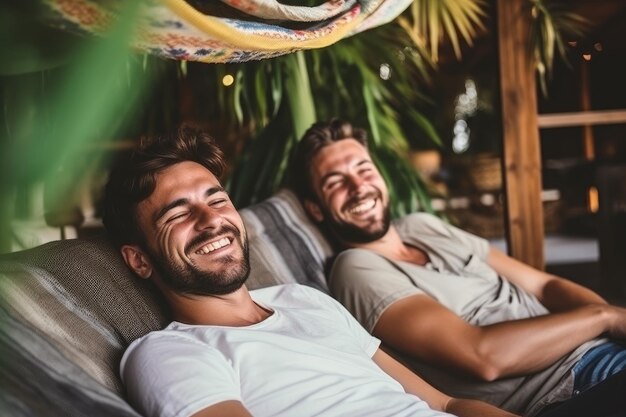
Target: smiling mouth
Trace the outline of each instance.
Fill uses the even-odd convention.
[[[349,214],[354,214],[358,215],[368,211],[375,207],[377,201],[373,198],[369,198],[361,202],[356,205],[351,207],[347,210]]]
[[[195,253],[199,255],[203,255],[208,254],[214,251],[230,245],[232,244],[232,240],[228,237],[224,237],[218,240],[210,242],[196,250]]]

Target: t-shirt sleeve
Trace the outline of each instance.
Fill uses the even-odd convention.
[[[403,274],[384,258],[369,251],[358,249],[351,249],[341,253],[334,262],[330,275],[329,284],[330,292],[361,324],[367,331],[372,332],[378,320],[386,308],[399,299],[412,295],[424,293],[418,288]]]
[[[241,401],[238,378],[224,356],[217,350],[201,343],[181,336],[162,334],[155,332],[131,344],[125,353],[120,364],[122,381],[125,385],[130,402],[138,408],[143,415],[154,416],[182,417],[191,415],[207,407],[228,400]]]

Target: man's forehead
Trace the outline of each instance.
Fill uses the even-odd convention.
[[[205,183],[218,186],[221,186],[219,179],[209,170],[204,166],[192,161],[185,161],[172,165],[157,173],[155,178],[156,182],[155,192],[162,190],[168,190],[175,191],[179,189],[182,190],[186,187],[191,187]]]
[[[354,139],[344,139],[322,148],[315,156],[312,163],[313,172],[320,176],[324,176],[333,171],[344,167],[371,161],[371,158],[366,148]]]
[[[140,207],[158,209],[163,205],[167,204],[174,200],[185,197],[191,193],[205,192],[209,188],[221,187],[220,181],[205,167],[197,163],[189,161],[184,161],[166,168],[155,175],[155,188],[149,196],[139,204]]]

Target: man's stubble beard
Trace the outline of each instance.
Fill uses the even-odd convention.
[[[323,219],[321,223],[322,227],[341,242],[347,244],[361,244],[373,242],[383,237],[389,230],[391,221],[390,210],[388,204],[383,207],[383,217],[380,221],[380,227],[373,229],[369,227],[360,227],[352,224],[337,220],[333,217],[328,208],[323,204],[318,203],[323,213]],[[375,197],[382,202],[382,198],[379,195]]]
[[[233,232],[235,236],[232,244],[238,243],[242,249],[242,259],[238,262],[232,255],[224,256],[217,261],[225,266],[218,272],[201,270],[193,263],[176,264],[148,250],[154,264],[154,268],[161,278],[163,284],[176,293],[206,296],[213,296],[229,294],[241,288],[248,278],[250,272],[249,249],[247,236],[242,240],[241,233],[233,227],[228,227],[229,231]],[[212,237],[207,234],[200,238],[207,242]],[[223,229],[212,235],[220,235],[225,230]]]

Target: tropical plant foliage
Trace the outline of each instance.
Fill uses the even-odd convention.
[[[460,37],[471,46],[474,39],[480,30],[485,30],[484,20],[486,16],[485,9],[487,1],[481,0],[414,0],[410,8],[410,14],[398,17],[398,24],[406,31],[417,47],[429,54],[433,62],[438,62],[440,44],[445,36],[450,42],[457,58],[461,60],[461,48]]]
[[[567,3],[554,0],[531,0],[529,5],[533,19],[530,34],[529,53],[531,53],[535,64],[542,93],[547,97],[547,80],[551,77],[554,61],[557,55],[562,59],[567,60],[567,53],[564,38],[565,36],[582,37],[588,24],[585,18],[571,11]]]
[[[442,143],[432,123],[416,109],[416,102],[428,100],[419,93],[434,67],[441,38],[445,32],[460,57],[459,36],[469,43],[482,26],[484,2],[480,0],[448,1],[416,0],[408,11],[395,23],[344,40],[328,48],[298,53],[298,66],[292,55],[255,65],[245,64],[236,69],[236,80],[243,80],[242,86],[231,91],[232,96],[224,97],[225,105],[231,104],[240,124],[250,119],[256,128],[263,128],[258,137],[251,141],[229,184],[236,203],[244,206],[267,197],[282,183],[288,158],[297,140],[312,122],[337,117],[349,120],[370,132],[372,153],[390,187],[393,215],[401,215],[420,208],[430,210],[429,198],[417,173],[407,162],[408,138],[419,134],[437,147]],[[287,86],[295,75],[307,84],[293,84],[295,91]],[[275,74],[285,74],[286,77],[275,78]],[[310,99],[302,97],[311,92]]]
[[[392,24],[342,41],[325,49],[297,53],[299,58],[289,56],[255,65],[246,64],[238,67],[236,79],[244,82],[226,99],[232,102],[239,124],[249,119],[257,129],[264,128],[256,139],[251,142],[229,185],[239,205],[247,205],[270,195],[282,182],[290,153],[304,129],[316,119],[323,120],[339,116],[368,129],[371,134],[373,153],[391,188],[393,214],[400,215],[420,207],[429,211],[429,198],[424,191],[423,183],[406,161],[408,138],[418,134],[439,146],[441,142],[432,124],[413,106],[420,100],[428,100],[418,93],[429,79],[429,72],[436,68],[442,41],[446,38],[460,60],[462,40],[470,45],[479,32],[485,30],[486,0],[415,0],[408,10]],[[535,60],[542,88],[545,92],[546,74],[550,73],[556,50],[564,58],[563,34],[578,33],[582,19],[553,0],[528,0],[534,16],[530,47]],[[383,67],[390,71],[390,78],[381,76]],[[288,86],[297,77],[299,81]]]
[[[139,12],[138,2],[128,2],[124,7],[121,17],[103,38],[85,39],[66,35],[43,27],[37,19],[37,14],[25,4],[17,6],[3,4],[1,14],[7,25],[3,27],[0,37],[4,44],[0,78],[0,89],[2,101],[0,148],[0,219],[0,252],[8,250],[13,231],[9,226],[12,217],[21,213],[13,213],[17,192],[37,181],[46,181],[46,193],[51,207],[67,204],[80,177],[101,155],[96,155],[94,160],[86,160],[85,149],[115,137],[121,126],[133,120],[137,106],[151,81],[150,73],[144,71],[142,59],[127,47]],[[42,49],[41,44],[50,46],[51,50]],[[8,55],[13,52],[14,61]]]
[[[231,90],[234,97],[224,97],[226,103],[232,103],[239,124],[251,119],[256,127],[263,128],[258,137],[252,140],[229,183],[231,194],[238,205],[244,206],[267,197],[282,183],[289,157],[298,139],[313,122],[338,117],[352,121],[356,125],[367,127],[370,133],[372,150],[390,184],[394,215],[416,210],[418,205],[429,210],[429,202],[419,178],[406,161],[405,153],[408,149],[406,135],[401,126],[402,120],[408,120],[415,134],[425,135],[436,144],[440,141],[430,122],[414,109],[415,100],[425,99],[419,96],[419,81],[427,78],[430,65],[416,50],[399,26],[389,26],[344,40],[329,48],[298,53],[253,65],[245,64],[237,68],[235,79],[243,80],[241,88]]]
[[[414,211],[418,205],[429,210],[429,200],[422,183],[405,157],[408,139],[418,135],[438,145],[441,141],[429,120],[416,110],[414,104],[427,99],[419,94],[436,65],[441,40],[447,38],[459,58],[462,42],[470,43],[483,26],[485,0],[417,0],[395,23],[348,38],[328,48],[297,53],[274,59],[237,65],[206,65],[206,73],[213,85],[210,101],[216,116],[234,129],[243,127],[252,135],[228,183],[236,202],[241,206],[258,201],[274,192],[283,182],[290,154],[299,137],[314,121],[338,116],[366,128],[370,133],[374,156],[391,187],[394,215]],[[54,183],[60,169],[71,170],[70,178],[78,178],[95,160],[85,158],[84,147],[119,137],[120,131],[129,136],[176,126],[180,121],[177,86],[171,79],[185,78],[187,66],[138,55],[127,47],[137,15],[137,2],[126,2],[118,20],[107,35],[97,38],[82,38],[43,28],[29,2],[0,5],[1,40],[0,89],[3,105],[0,121],[3,127],[0,144],[0,198],[7,203],[0,206],[0,251],[5,250],[16,189],[29,181],[43,178]],[[563,33],[575,33],[582,19],[572,14],[554,0],[528,0],[535,17],[532,48],[541,75],[549,74],[556,52],[563,54]],[[68,200],[68,189],[60,186],[49,194],[62,203]],[[215,88],[228,73],[234,77],[232,88]],[[106,156],[90,154],[96,159]]]

